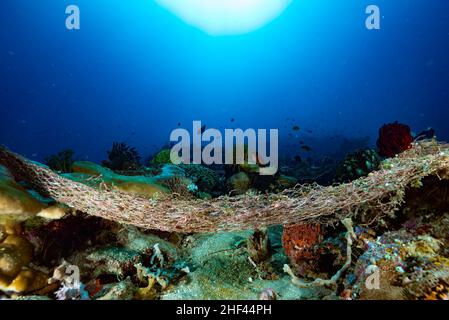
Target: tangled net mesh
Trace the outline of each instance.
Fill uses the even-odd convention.
[[[449,179],[449,145],[432,141],[424,141],[414,144],[413,148],[386,162],[380,170],[372,173],[368,176],[349,183],[325,187],[314,184],[310,185],[300,185],[277,194],[247,194],[236,197],[225,196],[210,200],[188,199],[175,198],[168,195],[161,195],[154,199],[148,199],[114,190],[99,190],[63,177],[47,168],[36,164],[0,146],[0,164],[6,167],[17,181],[25,181],[37,191],[54,199],[58,202],[90,215],[147,229],[153,229],[172,232],[203,233],[222,231],[233,231],[257,228],[280,224],[286,225],[304,222],[317,222],[325,224],[332,224],[345,219],[360,216],[370,217],[374,221],[384,216],[394,214],[400,207],[403,202],[405,191],[408,186],[417,184],[426,176],[434,175],[442,179]]]

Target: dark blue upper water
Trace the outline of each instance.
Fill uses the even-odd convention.
[[[339,147],[334,136],[354,139],[368,136],[374,145],[380,125],[396,121],[407,124],[416,132],[432,126],[440,139],[449,141],[449,0],[377,0],[373,1],[297,0],[278,18],[261,29],[244,35],[215,37],[185,23],[168,11],[150,0],[0,0],[0,141],[15,151],[37,160],[65,148],[74,148],[79,159],[103,160],[113,141],[123,141],[137,148],[145,157],[168,142],[170,132],[180,124],[189,129],[193,120],[200,120],[210,128],[280,128],[280,143],[294,153],[297,140],[305,140],[317,152],[327,153]],[[381,30],[367,30],[365,26],[365,8],[373,2],[380,7],[382,15]],[[65,7],[70,4],[79,5],[81,12],[81,30],[70,31],[65,28]],[[293,125],[299,126],[301,130],[292,132]]]

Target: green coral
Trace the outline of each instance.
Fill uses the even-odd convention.
[[[171,153],[170,149],[163,149],[157,153],[151,160],[150,163],[154,165],[160,165],[167,164],[171,163],[170,154]]]
[[[337,167],[336,174],[336,180],[342,182],[347,182],[355,180],[361,177],[367,176],[371,172],[377,170],[379,167],[381,162],[381,158],[375,149],[367,149],[366,150],[362,150],[352,154],[347,155],[341,164]]]
[[[237,194],[238,195],[243,194],[247,192],[251,186],[251,181],[246,173],[242,172],[241,172],[234,175],[227,180],[227,184],[229,189],[233,194]]]

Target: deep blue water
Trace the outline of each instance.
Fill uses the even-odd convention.
[[[73,148],[79,158],[100,161],[104,158],[113,141],[125,141],[147,156],[168,142],[170,132],[180,123],[188,129],[193,120],[200,120],[210,128],[280,128],[280,144],[293,155],[299,147],[296,140],[303,140],[312,145],[315,152],[328,153],[340,147],[333,136],[356,138],[368,136],[374,145],[380,125],[397,120],[411,126],[415,133],[432,125],[441,140],[449,140],[449,0],[349,0],[296,0],[280,17],[257,31],[243,35],[213,37],[185,23],[168,11],[149,0],[0,0],[0,143],[35,160],[65,148]],[[81,8],[81,31],[68,31],[65,27],[65,7],[74,3]],[[382,15],[381,30],[370,31],[365,28],[365,8],[370,4],[379,5]],[[292,125],[297,125],[302,129],[290,136]]]

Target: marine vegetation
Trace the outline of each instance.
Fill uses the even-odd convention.
[[[107,152],[108,156],[108,160],[103,161],[102,165],[115,171],[132,171],[141,168],[141,164],[140,162],[141,158],[136,149],[127,145],[124,143],[114,142],[112,148]]]
[[[67,173],[70,172],[71,168],[72,165],[75,160],[74,159],[74,151],[70,149],[66,149],[68,150],[63,150],[59,152],[56,154],[46,157],[44,161],[46,165],[52,169],[52,170],[63,173]]]

